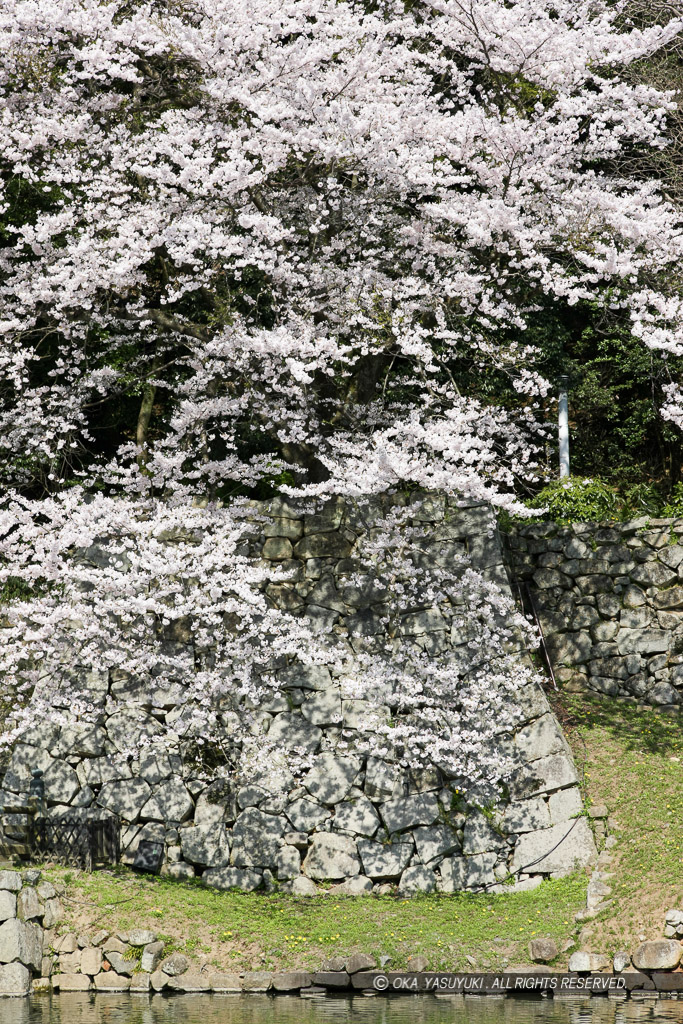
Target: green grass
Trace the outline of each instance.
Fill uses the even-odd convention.
[[[94,932],[99,927],[121,932],[133,927],[152,927],[169,946],[228,969],[318,968],[330,956],[362,952],[391,958],[392,968],[408,968],[411,956],[424,954],[432,969],[496,968],[528,962],[528,941],[536,935],[552,936],[561,947],[575,935],[574,913],[585,904],[586,876],[549,881],[530,893],[491,896],[466,894],[427,896],[402,901],[393,897],[295,897],[282,894],[237,894],[205,889],[196,883],[180,883],[149,876],[139,876],[125,869],[89,875],[50,867],[45,873],[50,878],[67,882],[68,917],[63,928]]]
[[[568,696],[562,697],[562,712],[578,765],[585,767],[585,789],[588,802],[607,804],[617,841],[611,867],[614,904],[595,922],[585,928],[581,938],[583,946],[606,954],[621,949],[633,950],[639,943],[639,935],[661,939],[666,909],[683,906],[683,730],[680,716],[664,714],[654,709],[639,710],[633,703]]]

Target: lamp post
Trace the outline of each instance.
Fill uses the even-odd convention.
[[[568,394],[568,387],[569,379],[567,375],[561,375],[559,381],[558,422],[559,444],[560,479],[569,477],[570,473],[569,452]]]

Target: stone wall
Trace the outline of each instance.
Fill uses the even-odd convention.
[[[558,683],[573,691],[586,690],[678,711],[683,690],[683,519],[644,519],[618,524],[575,524],[563,528],[551,522],[518,527],[507,538],[511,567],[518,578],[529,583]]]
[[[41,871],[33,869],[21,873],[11,870],[0,870],[0,997],[11,996],[27,996],[31,990],[40,991],[41,978],[47,971],[47,959],[45,955],[49,950],[54,928],[62,918],[62,907],[55,888],[49,881],[41,881]]]
[[[332,882],[342,892],[398,891],[408,895],[418,891],[501,890],[504,880],[524,889],[595,860],[593,836],[583,811],[576,769],[568,745],[540,687],[527,685],[517,693],[523,716],[515,735],[501,735],[497,740],[518,765],[509,783],[509,801],[487,810],[463,802],[458,784],[434,769],[408,775],[392,763],[353,753],[353,732],[359,701],[341,699],[339,681],[332,667],[285,669],[280,694],[257,710],[262,733],[295,740],[310,752],[314,763],[303,779],[274,792],[252,784],[237,788],[222,780],[209,784],[186,767],[179,754],[149,755],[126,761],[116,756],[142,730],[152,731],[157,721],[173,721],[174,695],[131,693],[129,709],[109,715],[106,700],[122,686],[115,671],[83,680],[102,712],[97,726],[42,727],[15,748],[3,782],[5,807],[27,794],[32,768],[42,768],[50,815],[85,819],[105,809],[122,817],[123,863],[132,863],[141,840],[162,840],[165,851],[162,873],[178,880],[198,876],[210,886],[251,890],[277,886],[296,893],[315,894],[322,882]],[[355,547],[365,527],[340,503],[331,503],[321,515],[304,515],[282,500],[270,508],[273,520],[254,541],[252,554],[292,570],[292,580],[268,586],[267,595],[283,608],[306,613],[329,632],[330,642],[350,649],[382,632],[381,601],[371,587],[350,585]],[[473,564],[500,587],[509,587],[492,512],[484,506],[460,507],[434,497],[415,509],[415,520],[431,531],[425,543],[425,556],[449,560],[449,552],[468,551]],[[400,629],[426,650],[456,650],[464,640],[451,625],[449,608],[407,608]],[[17,824],[7,813],[1,822],[7,836]],[[191,643],[191,634],[175,636],[174,643]]]

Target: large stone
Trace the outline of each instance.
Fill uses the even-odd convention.
[[[373,881],[364,875],[357,875],[341,883],[331,886],[329,890],[329,895],[342,895],[363,896],[371,894],[373,889]]]
[[[662,591],[655,595],[653,602],[654,607],[661,610],[678,610],[683,609],[683,586],[677,586],[666,590]]]
[[[81,972],[86,975],[95,976],[101,971],[102,967],[103,957],[101,948],[97,947],[88,947],[83,950],[81,956]]]
[[[268,732],[268,741],[280,749],[289,750],[296,748],[301,748],[308,753],[314,753],[319,747],[322,737],[322,732],[319,727],[312,724],[299,714],[287,713],[282,713],[275,716]]]
[[[444,856],[460,850],[461,843],[455,830],[447,825],[435,825],[424,827],[414,829],[414,837],[418,855],[423,864],[428,864]]]
[[[668,586],[677,580],[677,573],[667,566],[658,561],[647,561],[631,570],[629,574],[631,579],[637,583],[645,587],[652,587],[663,588]]]
[[[301,853],[293,846],[283,846],[278,853],[276,867],[277,876],[279,880],[286,880],[295,878],[300,874],[301,866]]]
[[[184,992],[207,992],[211,990],[211,984],[209,976],[198,971],[188,971],[178,977],[169,978],[168,988],[175,991]]]
[[[78,772],[82,785],[91,787],[100,786],[113,781],[131,778],[131,771],[128,765],[119,758],[107,757],[87,758],[78,768]]]
[[[17,897],[14,893],[0,889],[0,921],[11,919],[17,916]],[[35,893],[35,889],[30,891]]]
[[[225,827],[221,824],[210,824],[181,829],[180,834],[182,854],[185,860],[203,867],[215,868],[227,866],[230,860],[230,847]]]
[[[48,770],[53,760],[47,750],[29,744],[19,743],[14,747],[8,768],[3,781],[3,786],[13,792],[24,793],[28,791],[33,769],[39,769],[44,772]]]
[[[0,890],[4,890],[12,892],[19,892],[22,887],[22,880],[19,872],[8,870],[0,870]]]
[[[340,756],[327,752],[316,757],[312,767],[303,780],[303,784],[310,794],[321,803],[330,805],[340,803],[347,795],[360,768],[360,763],[357,758],[350,756]]]
[[[107,991],[124,992],[129,990],[131,986],[131,978],[127,976],[118,975],[114,970],[106,972],[100,972],[94,979],[94,985],[96,990],[101,991]]]
[[[298,971],[291,972],[277,972],[272,975],[272,989],[276,991],[294,991],[311,986],[312,974]]]
[[[217,971],[211,972],[208,976],[212,992],[221,992],[236,993],[242,991],[242,981],[238,974]]]
[[[432,793],[427,793],[387,801],[380,805],[380,812],[389,833],[401,832],[419,826],[427,826],[432,824],[438,819],[439,807],[436,796]]]
[[[337,829],[370,838],[376,833],[380,823],[379,818],[372,803],[362,794],[347,802],[339,804],[335,809],[334,825]]]
[[[217,823],[234,821],[237,814],[236,797],[229,782],[220,778],[207,787],[198,797],[194,817],[195,825],[202,826]]]
[[[222,890],[229,890],[234,889],[244,891],[253,891],[259,889],[264,881],[262,875],[257,871],[232,867],[208,869],[202,874],[202,883],[210,887]]]
[[[0,997],[23,997],[28,995],[30,990],[30,974],[26,966],[20,963],[11,963],[0,966]]]
[[[578,818],[571,821],[562,822],[547,829],[522,835],[515,849],[511,866],[512,873],[531,870],[535,873],[549,873],[557,877],[567,874],[578,868],[595,863],[597,859],[597,852],[591,830],[584,818]]]
[[[581,813],[583,807],[583,803],[580,790],[577,786],[576,787],[560,790],[550,795],[548,803],[550,814],[551,824],[556,824],[572,818]]]
[[[389,799],[399,796],[403,790],[401,773],[397,766],[388,764],[380,759],[373,757],[368,757],[366,765],[365,792],[368,797],[376,800]]]
[[[0,925],[0,963],[10,963],[17,960],[26,965],[31,966],[39,973],[42,965],[42,930],[37,924],[11,919]]]
[[[415,865],[407,868],[403,873],[399,882],[398,891],[398,895],[413,895],[417,893],[428,893],[436,891],[436,875],[432,869],[423,865]]]
[[[246,971],[242,980],[242,986],[244,991],[261,992],[267,991],[271,988],[273,976],[271,972],[261,971]]]
[[[631,630],[621,629],[617,642],[618,649],[621,654],[651,654],[663,652],[668,652],[672,645],[671,630],[645,629],[635,629]]]
[[[310,848],[303,865],[303,871],[305,875],[316,880],[334,879],[341,879],[358,874],[361,867],[357,852],[356,843],[350,837],[331,833],[318,833],[313,836]]]
[[[99,803],[104,807],[125,820],[131,822],[136,822],[143,807],[149,799],[151,791],[149,786],[144,780],[137,778],[132,778],[108,782],[102,788],[99,798]]]
[[[153,740],[160,734],[162,728],[152,716],[132,708],[126,708],[113,714],[107,721],[106,730],[109,738],[119,752],[138,754],[148,741]]]
[[[192,817],[194,810],[194,802],[182,780],[179,776],[173,776],[154,789],[150,798],[141,809],[140,816],[143,820],[147,820],[163,822],[182,822]]]
[[[386,844],[364,839],[360,839],[356,845],[361,858],[365,875],[375,880],[380,879],[398,879],[409,863],[413,855],[414,847],[412,840]]]
[[[53,987],[61,992],[68,992],[89,991],[91,987],[91,979],[87,975],[81,974],[60,974],[52,975],[51,981]],[[8,967],[22,966],[13,964]]]
[[[164,948],[164,943],[161,941],[153,941],[144,945],[140,964],[141,970],[151,974],[156,970],[160,963],[163,956]]]
[[[135,966],[134,962],[125,958],[123,954],[113,950],[106,951],[106,958],[112,969],[119,975],[131,976]]]
[[[546,714],[519,730],[514,738],[521,755],[525,760],[530,761],[566,750],[566,743],[554,714]]]
[[[551,825],[551,814],[545,801],[540,796],[526,800],[511,802],[506,809],[500,826],[505,834],[518,834],[546,828]]]
[[[575,766],[570,757],[564,754],[554,754],[547,757],[541,758],[515,771],[509,782],[510,793],[513,799],[525,798],[577,784],[579,780]]]
[[[314,801],[305,798],[301,798],[290,803],[286,810],[287,817],[296,831],[305,832],[311,831],[331,816],[329,809]]]
[[[236,867],[263,867],[276,868],[280,842],[285,832],[291,830],[287,819],[281,816],[267,814],[257,808],[249,807],[240,814],[233,829],[230,863]]]
[[[498,850],[505,845],[505,839],[488,818],[480,811],[473,811],[468,817],[464,825],[463,854],[475,854]]]
[[[591,656],[593,648],[593,642],[589,634],[585,632],[577,632],[569,634],[557,634],[549,636],[546,640],[546,646],[554,665],[575,665],[585,663]]]
[[[633,965],[639,970],[673,970],[679,963],[683,947],[679,941],[672,939],[663,939],[661,940],[647,941],[641,944],[633,955]]]
[[[294,555],[300,559],[323,558],[333,558],[342,559],[350,556],[352,549],[352,544],[339,533],[335,532],[306,534],[296,545],[294,549]]]
[[[581,973],[600,971],[607,969],[611,966],[609,958],[603,955],[585,951],[576,951],[570,957],[568,967],[569,971]]]
[[[18,893],[16,900],[16,910],[18,919],[26,921],[39,918],[43,916],[43,906],[34,887],[26,886]],[[5,895],[0,892],[0,896]]]
[[[160,969],[162,972],[170,977],[176,977],[181,975],[189,969],[190,963],[187,957],[183,954],[177,952],[170,955],[161,962]]]
[[[301,712],[304,718],[315,726],[334,725],[339,724],[342,719],[342,707],[340,689],[331,689],[326,691],[316,692],[306,698],[301,706]]]
[[[308,896],[318,896],[320,891],[313,881],[305,876],[300,876],[294,879],[291,885],[291,892],[293,895]]]
[[[541,937],[530,941],[529,948],[529,955],[531,960],[536,963],[548,963],[556,958],[559,954],[558,948],[553,939]]]
[[[467,889],[478,889],[494,885],[496,881],[493,869],[496,862],[497,856],[495,852],[486,852],[472,856],[447,858],[441,863],[440,868],[441,881],[438,886],[439,890],[443,892],[455,892]]]
[[[77,774],[73,768],[64,761],[55,759],[44,774],[43,779],[45,787],[45,795],[49,804],[69,804],[81,788]]]
[[[104,752],[104,744],[107,736],[101,727],[86,722],[77,722],[64,726],[61,730],[59,741],[59,750],[64,756],[71,755],[76,755],[84,757],[100,757]]]

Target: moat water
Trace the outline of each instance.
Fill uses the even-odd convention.
[[[301,998],[297,996],[183,995],[144,997],[101,993],[94,995],[75,993],[26,999],[0,999],[0,1024],[348,1024],[516,1024],[679,1024],[683,1024],[683,1000],[662,999],[637,1001],[585,996],[558,999],[496,998],[481,996],[436,997],[427,995],[396,997]]]

